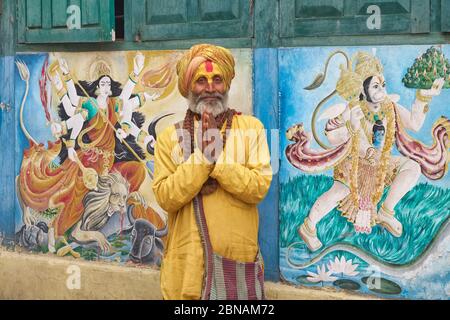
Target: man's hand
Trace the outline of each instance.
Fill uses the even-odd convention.
[[[222,151],[222,147],[221,138],[218,126],[214,117],[211,113],[205,111],[202,113],[201,124],[201,130],[199,130],[200,137],[197,141],[201,141],[201,149],[204,154],[207,158],[213,162],[215,162]]]
[[[217,125],[215,119],[210,112],[204,112],[203,111],[201,120],[202,128],[201,133],[202,131],[202,151],[210,144],[214,141],[210,135],[210,131],[208,135],[208,130],[215,129],[217,129]]]

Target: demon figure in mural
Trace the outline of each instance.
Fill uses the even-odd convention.
[[[47,244],[49,252],[56,252],[55,243],[59,238],[67,244],[67,238],[80,244],[95,243],[105,252],[111,249],[106,237],[99,231],[114,213],[119,213],[123,218],[129,209],[130,220],[144,219],[159,229],[164,228],[164,221],[146,202],[139,190],[147,174],[152,178],[152,173],[147,162],[149,156],[153,155],[153,147],[156,139],[155,126],[162,117],[152,120],[147,130],[143,129],[145,118],[139,110],[146,102],[155,100],[157,96],[144,92],[133,94],[139,75],[144,67],[144,56],[138,52],[134,59],[134,68],[123,86],[111,77],[111,70],[107,63],[101,61],[93,67],[92,81],[78,81],[71,73],[65,59],[58,59],[49,66],[46,60],[42,73],[43,83],[52,84],[59,100],[58,110],[59,120],[51,119],[51,115],[45,107],[47,118],[51,124],[51,131],[57,142],[48,142],[48,148],[36,142],[27,131],[22,119],[23,107],[27,97],[30,76],[27,66],[18,60],[17,64],[21,78],[26,82],[26,89],[21,108],[21,126],[30,143],[29,149],[25,150],[23,160],[17,182],[18,197],[23,211],[23,221],[25,226],[35,225],[36,219],[30,212],[41,212],[51,216],[49,223]],[[52,90],[41,84],[41,99],[44,104],[48,102],[47,94]]]
[[[316,141],[324,150],[314,150],[310,148],[311,136],[304,131],[302,124],[295,125],[287,130],[287,138],[293,142],[285,150],[288,161],[295,167],[307,173],[315,173],[334,168],[334,182],[330,189],[317,198],[304,221],[298,228],[298,233],[311,251],[316,251],[323,246],[317,235],[317,224],[336,207],[353,225],[356,232],[370,234],[376,223],[385,228],[395,237],[401,237],[403,230],[401,222],[396,218],[395,207],[404,196],[416,185],[421,174],[432,180],[440,179],[446,174],[448,158],[450,121],[443,117],[435,122],[432,129],[433,142],[432,146],[427,146],[409,136],[407,130],[418,132],[423,126],[432,98],[439,95],[444,84],[444,79],[439,78],[434,81],[430,89],[418,89],[411,110],[398,104],[399,97],[395,95],[387,95],[382,63],[373,55],[366,52],[359,52],[350,60],[344,52],[338,51],[329,57],[326,65],[335,54],[343,54],[347,60],[347,66],[341,66],[341,74],[336,86],[336,90],[318,105],[312,117],[312,132]],[[324,132],[330,146],[321,141],[315,130],[316,117],[320,107],[336,93],[348,103],[338,104],[327,109],[320,117],[328,119]],[[320,86],[326,77],[322,73],[307,90],[311,90]],[[401,155],[393,155],[394,143]],[[386,188],[390,187],[385,198],[381,201]]]

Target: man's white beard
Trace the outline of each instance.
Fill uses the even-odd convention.
[[[203,94],[198,96],[194,96],[190,91],[188,99],[189,105],[189,109],[193,112],[197,114],[201,114],[206,111],[210,113],[215,117],[228,109],[228,92],[222,95],[218,93],[212,94]],[[216,101],[206,101],[202,98],[206,97],[217,97]]]

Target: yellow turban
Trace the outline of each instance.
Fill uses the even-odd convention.
[[[200,44],[194,46],[184,54],[177,64],[178,86],[180,92],[184,97],[188,97],[191,84],[194,75],[199,66],[204,62],[208,60],[215,63],[220,66],[220,67],[223,72],[223,78],[227,91],[230,88],[231,82],[235,75],[234,66],[235,68],[235,62],[231,53],[228,49],[218,46],[207,44]]]

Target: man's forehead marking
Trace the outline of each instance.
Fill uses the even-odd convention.
[[[212,61],[208,60],[205,63],[205,68],[207,72],[213,72],[213,66]]]

